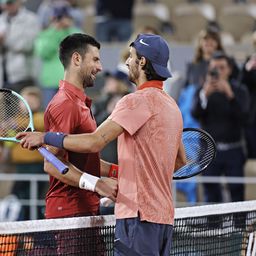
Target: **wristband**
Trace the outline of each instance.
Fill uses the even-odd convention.
[[[118,178],[118,168],[119,170],[118,165],[115,164],[111,164],[110,169],[108,175],[108,177],[111,177]]]
[[[114,203],[110,198],[104,197],[100,199],[100,205],[104,207],[108,207],[114,204]]]
[[[87,173],[83,173],[80,178],[79,183],[79,188],[95,192],[95,190],[96,184],[99,179],[98,177],[91,175]]]
[[[63,148],[63,142],[66,135],[67,137],[67,134],[58,132],[47,132],[44,137],[44,143],[48,145],[51,145],[58,148]]]

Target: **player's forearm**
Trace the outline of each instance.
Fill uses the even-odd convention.
[[[68,135],[64,138],[63,143],[63,148],[70,151],[82,153],[90,153],[99,152],[104,146],[102,142],[103,141],[98,140],[97,136],[93,133],[89,134],[71,135]]]
[[[175,167],[174,169],[175,171],[179,169],[185,165],[186,165],[187,161],[186,157],[185,150],[183,143],[181,142],[179,147],[178,152],[175,163]]]
[[[39,139],[39,141],[32,145],[40,145],[44,144],[51,145],[55,147],[64,149],[75,152],[82,153],[90,153],[99,152],[105,145],[104,141],[100,139],[99,138],[95,132],[94,133],[84,134],[77,134],[69,135],[64,133],[56,132],[48,132],[44,134],[43,134],[42,138]]]
[[[117,164],[110,163],[105,161],[101,159],[101,163],[100,161],[101,167],[101,176],[106,177],[118,178],[118,174],[119,168]]]
[[[48,174],[61,181],[61,182],[71,186],[78,187],[79,187],[79,181],[82,174],[82,172],[74,166],[71,164],[66,162],[65,164],[68,166],[69,170],[65,175],[61,174],[50,162],[46,161],[45,161],[44,165],[44,169]]]
[[[100,161],[100,170],[101,176],[108,177],[109,172],[111,165],[112,164],[102,159]]]
[[[116,200],[117,190],[117,183],[116,179],[110,178],[105,178],[103,177],[101,178],[85,173],[82,172],[70,163],[65,163],[69,166],[69,171],[64,175],[60,174],[49,162],[45,162],[45,171],[59,180],[64,183],[71,186],[78,187],[81,189],[84,189],[90,191],[96,192],[100,195],[104,197],[107,197],[114,201]]]
[[[36,139],[36,143],[31,143],[32,147],[37,146],[44,144],[51,145],[58,148],[64,148],[70,151],[82,153],[89,153],[98,152],[102,150],[107,144],[118,137],[123,131],[122,127],[116,123],[112,121],[107,119],[103,124],[99,126],[95,132],[87,134],[69,135],[57,132],[58,133],[52,132],[48,132],[45,134],[39,134],[39,138]],[[24,136],[24,134],[20,134],[19,136]],[[38,137],[38,134],[35,136]]]

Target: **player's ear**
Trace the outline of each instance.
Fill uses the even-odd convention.
[[[75,52],[73,53],[71,58],[73,63],[75,64],[73,65],[79,66],[81,61],[81,55],[77,52]]]
[[[145,66],[147,61],[145,57],[142,56],[139,61],[139,65],[143,67],[144,66]]]

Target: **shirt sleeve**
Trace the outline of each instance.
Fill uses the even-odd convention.
[[[153,114],[148,105],[143,99],[144,98],[140,95],[136,95],[133,93],[122,98],[117,104],[111,115],[110,114],[109,119],[115,122],[121,126],[131,135],[133,135],[150,119]]]

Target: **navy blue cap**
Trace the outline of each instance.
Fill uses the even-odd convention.
[[[68,5],[64,5],[65,4],[61,5],[56,5],[54,6],[52,12],[53,10],[52,16],[57,18],[66,17],[71,17],[70,7]]]
[[[139,34],[134,42],[131,43],[131,47],[132,46],[136,49],[137,53],[143,56],[148,59],[151,63],[156,73],[160,76],[164,78],[172,77],[172,76],[168,68],[169,52],[169,48],[167,43],[161,36],[153,34]]]

